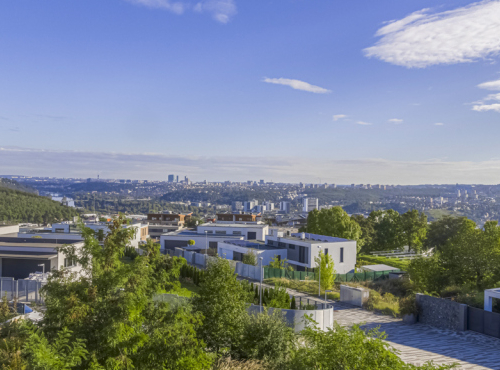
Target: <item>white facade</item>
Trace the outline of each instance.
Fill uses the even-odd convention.
[[[189,248],[203,250],[207,249],[207,243],[209,248],[217,249],[220,242],[227,240],[244,240],[243,236],[231,235],[223,235],[199,233],[191,231],[179,231],[177,232],[172,232],[164,234],[160,236],[160,247],[162,251],[169,250],[173,250],[176,248],[183,248],[188,247],[188,243],[191,239],[195,242],[194,246]]]
[[[209,235],[230,236],[243,236],[245,240],[265,240],[265,236],[269,233],[269,227],[267,224],[259,223],[250,223],[246,224],[240,223],[231,224],[225,223],[208,223],[200,225],[197,229],[197,233],[204,235],[207,231]]]
[[[308,268],[317,268],[315,260],[319,255],[320,251],[329,254],[333,259],[336,272],[342,274],[354,271],[357,252],[356,241],[313,234],[299,233],[295,233],[290,236],[281,237],[276,235],[267,235],[266,240],[267,244],[280,248],[286,248],[288,263],[299,269]]]
[[[71,222],[53,223],[51,228],[47,228],[40,230],[35,230],[19,233],[17,237],[22,237],[26,238],[33,237],[48,239],[83,240],[80,232],[77,228],[75,223]],[[142,241],[145,241],[148,234],[147,231],[148,226],[146,224],[136,223],[123,226],[127,228],[134,228],[135,232],[130,242],[132,247],[137,248]],[[98,222],[96,223],[85,223],[85,226],[97,232],[102,229],[105,236],[109,231],[108,223],[102,222]]]
[[[319,202],[318,198],[303,198],[303,212],[310,213],[312,210],[319,209]]]
[[[239,241],[229,240],[224,242],[219,243],[217,251],[219,256],[226,259],[241,261],[244,254],[251,252],[255,254],[259,263],[259,258],[262,257],[262,266],[268,265],[275,256],[279,256],[282,261],[287,258],[287,249],[267,248],[264,243],[259,244],[255,243],[247,243],[244,241]]]

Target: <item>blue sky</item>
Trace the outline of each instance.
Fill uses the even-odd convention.
[[[497,141],[500,131],[500,39],[500,1],[459,1],[389,0],[327,1],[293,0],[286,1],[196,0],[46,0],[0,1],[0,174],[119,177],[161,179],[172,171],[199,180],[243,180],[264,177],[268,180],[349,183],[500,183],[500,159]]]

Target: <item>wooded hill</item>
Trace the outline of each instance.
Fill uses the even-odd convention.
[[[5,179],[0,179],[0,223],[5,222],[51,223],[69,219],[78,214],[76,209],[64,206],[57,202],[45,197],[39,196],[33,193],[14,189],[29,189],[14,181]]]

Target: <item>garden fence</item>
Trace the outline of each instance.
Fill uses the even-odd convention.
[[[45,285],[45,282],[35,280],[25,279],[21,279],[15,280],[14,278],[6,277],[2,277],[0,280],[0,287],[1,297],[6,296],[9,301],[13,300],[16,296],[19,302],[28,302],[43,303],[43,298],[40,293],[40,289]]]
[[[367,272],[367,271],[356,273],[337,274],[336,277],[335,282],[358,282],[382,280],[388,278],[391,272],[398,272],[401,270],[397,269],[396,270],[392,270],[373,272]],[[281,269],[272,268],[265,266],[264,269],[264,279],[273,278],[284,278],[292,280],[318,280],[318,273],[301,271],[292,271]]]

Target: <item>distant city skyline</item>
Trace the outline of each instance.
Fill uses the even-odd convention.
[[[500,159],[484,162],[456,162],[437,160],[417,162],[376,159],[343,160],[335,161],[294,157],[290,158],[270,157],[197,157],[169,156],[151,153],[147,154],[103,153],[66,151],[32,150],[0,147],[0,175],[16,175],[56,177],[101,178],[167,181],[170,174],[179,175],[180,180],[186,176],[192,181],[222,182],[227,180],[241,182],[264,179],[266,181],[300,183],[324,183],[347,184],[351,183],[409,185],[432,184],[500,184]]]
[[[320,177],[331,183],[425,184],[430,183],[500,183],[500,159],[497,140],[500,135],[500,0],[471,1],[457,0],[314,2],[299,0],[293,2],[225,0],[53,0],[46,2],[30,0],[0,2],[0,46],[3,54],[0,82],[0,172],[63,177],[101,177],[145,179],[166,179],[169,173],[188,174],[193,181],[245,180],[251,172],[252,177],[286,182],[313,181]]]

